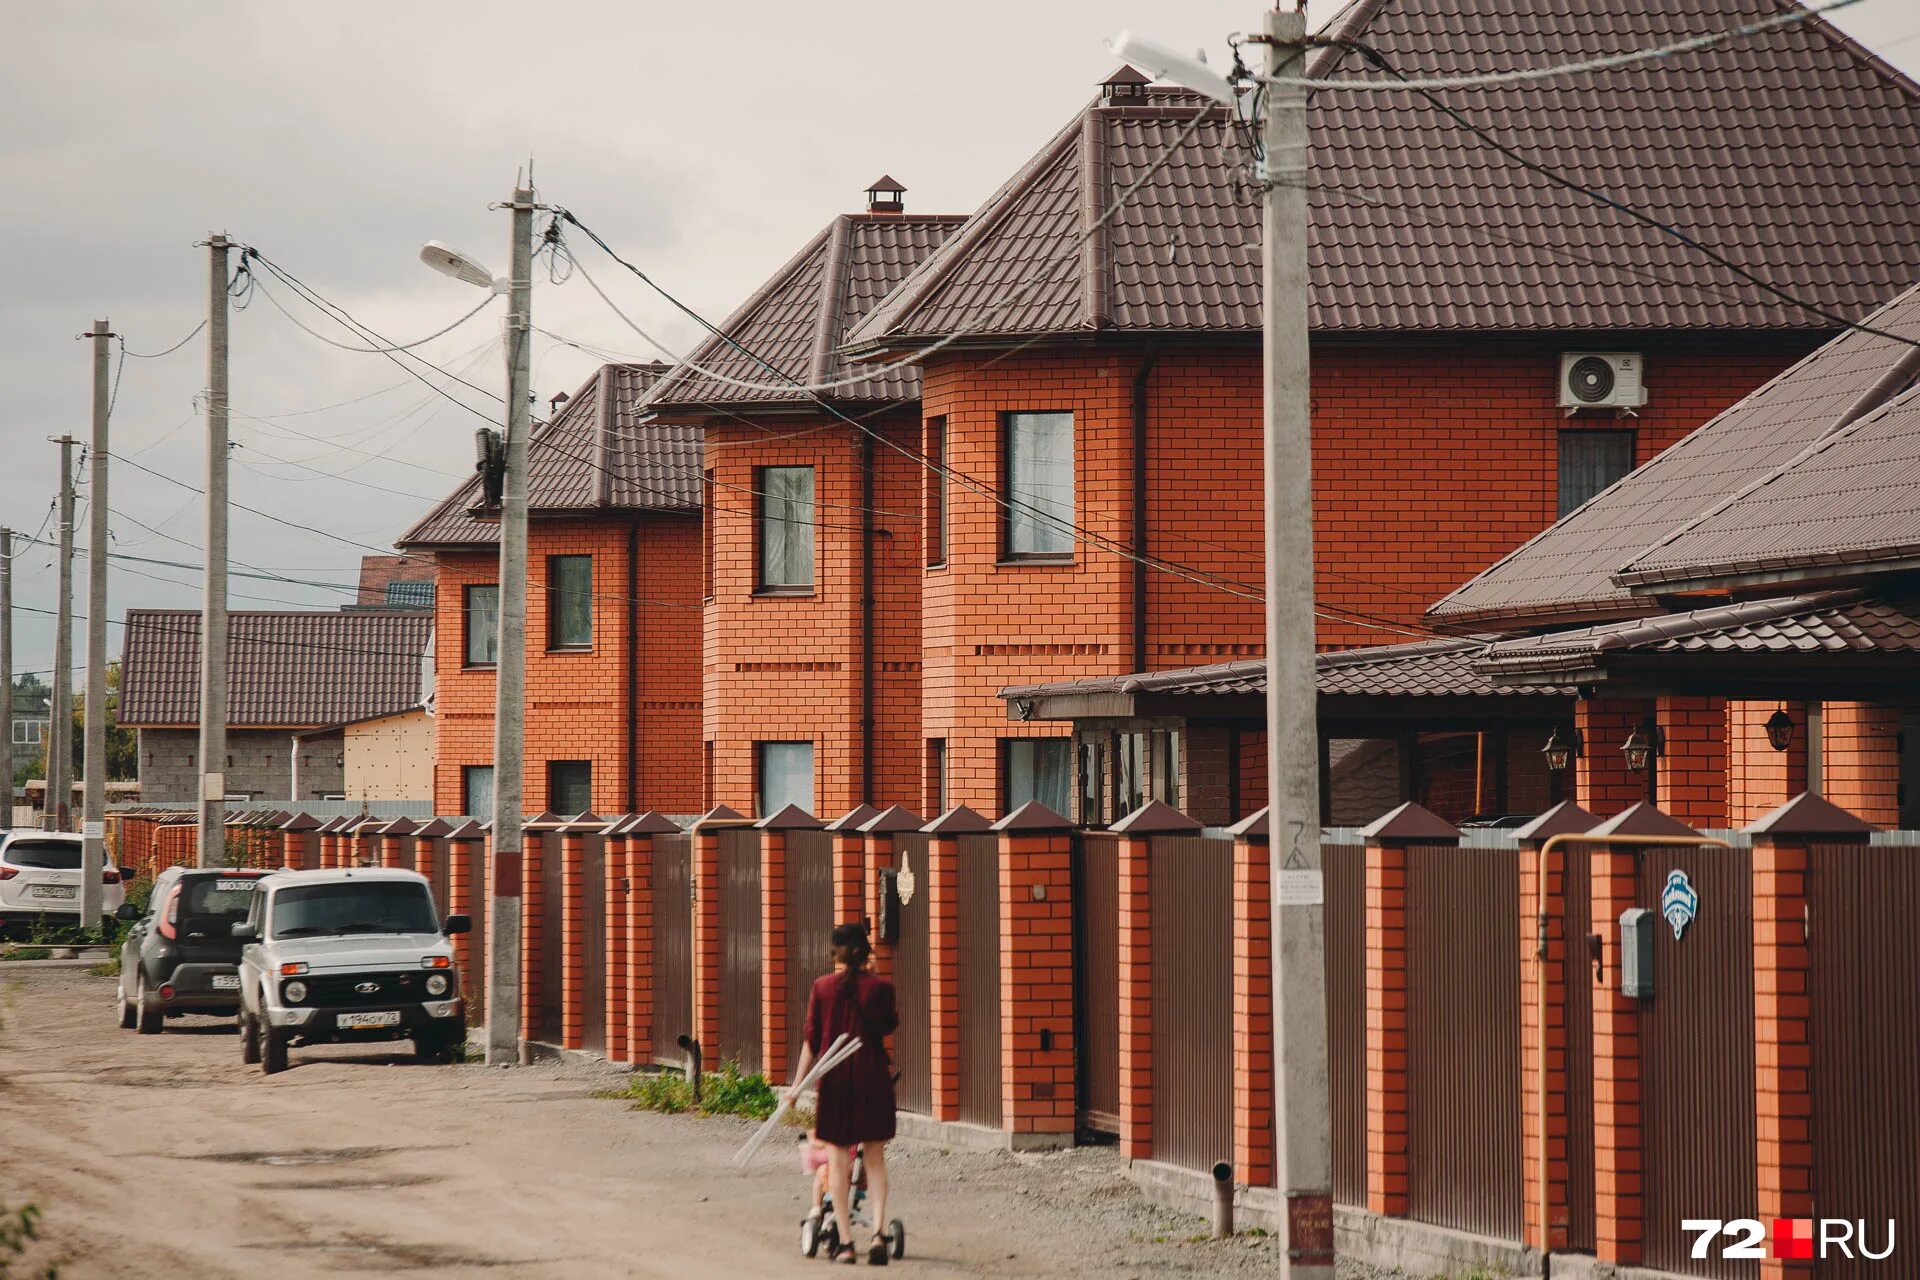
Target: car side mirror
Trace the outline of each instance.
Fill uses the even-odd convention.
[[[471,929],[471,922],[469,916],[462,914],[454,914],[447,917],[444,926],[444,933],[449,936],[468,933]]]
[[[231,936],[235,939],[245,942],[257,941],[259,936],[258,926],[249,921],[241,921],[233,924],[230,929]]]
[[[122,921],[135,921],[141,919],[142,913],[138,906],[129,902],[123,902],[115,912],[116,918]]]

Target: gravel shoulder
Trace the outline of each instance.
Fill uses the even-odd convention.
[[[727,1163],[753,1127],[745,1122],[657,1116],[594,1095],[622,1078],[597,1064],[553,1063],[522,1069],[417,1066],[401,1054],[338,1046],[293,1051],[293,1070],[269,1079],[242,1065],[230,1025],[199,1018],[170,1023],[166,1035],[142,1038],[113,1025],[110,980],[72,969],[0,970],[0,1203],[36,1202],[45,1210],[44,1235],[71,1280],[178,1274],[209,1278],[430,1272],[445,1276],[594,1277],[818,1274],[796,1249],[804,1186],[789,1144],[779,1140],[743,1175]],[[1257,1237],[1217,1243],[1198,1239],[1205,1223],[1146,1205],[1110,1148],[1037,1155],[961,1152],[904,1140],[889,1149],[896,1185],[894,1211],[909,1224],[909,1268],[928,1275],[1061,1276],[1274,1275],[1280,1263],[1273,1240]]]

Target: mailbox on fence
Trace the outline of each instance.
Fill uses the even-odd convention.
[[[1620,917],[1620,946],[1618,966],[1621,994],[1630,998],[1647,999],[1654,995],[1653,968],[1653,949],[1655,928],[1660,916],[1650,909],[1635,907],[1624,910]]]

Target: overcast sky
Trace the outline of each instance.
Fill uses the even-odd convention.
[[[439,238],[505,269],[506,214],[489,211],[531,154],[542,199],[565,205],[697,309],[717,321],[883,171],[905,182],[911,210],[968,213],[1069,117],[1114,63],[1101,40],[1127,26],[1223,60],[1225,35],[1259,22],[1256,0],[977,0],[959,7],[843,0],[690,4],[469,0],[338,0],[322,5],[266,0],[71,0],[9,7],[0,68],[0,169],[9,188],[6,284],[0,292],[0,523],[30,533],[41,527],[59,479],[55,434],[88,435],[88,346],[73,337],[104,315],[133,352],[157,352],[187,334],[206,312],[205,234],[216,228],[254,246],[380,333],[407,342],[447,325],[479,297],[417,262],[419,244]],[[351,583],[362,543],[383,547],[471,469],[473,416],[447,403],[380,356],[336,351],[298,330],[273,302],[335,340],[354,341],[269,278],[232,324],[233,500],[338,535],[332,540],[234,511],[234,558],[288,577]],[[193,397],[204,384],[205,344],[198,339],[163,360],[126,360],[113,420],[110,522],[117,552],[196,565],[205,530],[198,496],[129,464],[201,486],[206,462]],[[620,357],[657,355],[577,278],[556,288],[541,279],[534,324]],[[16,562],[16,670],[50,668],[55,590],[52,552],[30,547]],[[1909,74],[1920,73],[1920,16],[1907,0],[1866,0],[1835,20]],[[502,385],[497,306],[419,351],[496,394]],[[692,344],[695,327],[576,237],[586,267],[644,327],[677,352]],[[199,607],[197,569],[114,563],[109,617],[136,606]],[[537,336],[534,385],[542,401],[583,381],[598,359]],[[236,576],[234,608],[323,605],[347,596]],[[76,590],[84,613],[85,559],[76,558]]]

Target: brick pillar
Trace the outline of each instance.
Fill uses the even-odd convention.
[[[561,1044],[566,1049],[583,1049],[585,1041],[585,891],[584,876],[585,840],[589,830],[596,830],[605,825],[598,817],[583,814],[578,821],[570,824],[560,833],[561,889]]]
[[[1568,1146],[1571,1111],[1568,1077],[1567,1002],[1570,982],[1589,981],[1584,950],[1569,951],[1566,915],[1566,888],[1569,874],[1587,875],[1586,846],[1560,845],[1543,855],[1543,848],[1552,837],[1586,832],[1599,823],[1595,815],[1570,802],[1562,802],[1519,830],[1520,884],[1518,932],[1522,1042],[1522,1149],[1524,1242],[1534,1248],[1564,1249],[1567,1245],[1570,1207]],[[1545,1198],[1545,1225],[1542,1220],[1543,1177]]]
[[[893,869],[900,859],[895,836],[919,831],[928,824],[920,815],[902,806],[893,806],[879,812],[859,827],[865,838],[865,862],[862,915],[873,923],[873,930],[876,934],[881,913],[882,871]],[[895,945],[876,941],[874,945],[873,970],[879,977],[891,979]]]
[[[314,832],[322,825],[307,814],[294,814],[282,828],[282,857],[285,866],[297,870],[308,869],[313,864],[308,855]]]
[[[484,833],[477,822],[471,820],[448,832],[446,850],[448,870],[448,913],[471,917],[483,882]],[[483,989],[477,961],[484,953],[484,941],[471,932],[453,937],[452,943],[463,986],[470,995]]]
[[[1900,715],[1897,708],[1884,705],[1853,702],[1823,705],[1822,796],[1836,805],[1879,827],[1898,827],[1901,821],[1899,799],[1900,767],[1899,745]]]
[[[1055,1135],[1063,1145],[1071,1142],[1077,1118],[1075,1069],[1070,822],[1037,802],[1029,802],[994,824],[999,840],[1000,938],[1002,1114],[1004,1128],[1012,1134]]]
[[[923,888],[928,900],[931,1073],[931,1113],[937,1121],[956,1121],[959,1117],[960,1032],[959,1007],[958,836],[991,830],[991,823],[972,809],[958,805],[922,829],[929,834],[926,884]]]
[[[1809,991],[1810,955],[1805,927],[1809,900],[1808,853],[1813,844],[1866,844],[1871,830],[1867,823],[1815,795],[1803,794],[1746,828],[1753,834],[1753,887],[1757,1158],[1760,1220],[1814,1217],[1815,1199],[1812,1184],[1814,1146]],[[1768,1259],[1761,1264],[1763,1280],[1812,1275],[1813,1262]]]
[[[333,826],[333,820],[329,820],[318,829],[317,838],[317,866],[321,869],[329,869],[336,865],[336,849],[337,839]]]
[[[637,1065],[651,1062],[657,1052],[651,1036],[654,1013],[653,967],[653,895],[654,835],[678,833],[677,825],[651,811],[630,822],[626,828],[628,883],[627,907],[629,1060]]]
[[[428,829],[423,827],[412,834],[413,846],[412,869],[417,873],[431,880],[435,872],[435,836],[425,833]],[[448,908],[445,902],[436,902],[435,906],[443,912]],[[440,827],[443,832],[446,828],[446,824],[442,823]]]
[[[1693,827],[1719,829],[1728,826],[1727,786],[1727,707],[1725,699],[1698,697],[1663,697],[1658,699],[1656,716],[1662,742],[1657,762],[1657,804],[1675,819]]]
[[[608,824],[603,833],[603,909],[605,976],[603,987],[603,1017],[605,1056],[609,1062],[628,1063],[627,998],[627,842],[621,833],[631,818],[620,818]]]
[[[407,839],[416,825],[401,817],[378,827],[378,843],[380,866],[390,869],[412,869],[413,860],[410,856]]]
[[[1655,717],[1655,703],[1650,699],[1582,698],[1575,705],[1575,728],[1579,739],[1575,763],[1575,803],[1594,813],[1608,817],[1649,798],[1648,774],[1628,771],[1621,749],[1633,731]]]
[[[1153,1063],[1152,1052],[1151,924],[1152,912],[1149,841],[1143,836],[1122,839],[1117,846],[1117,922],[1119,934],[1117,954],[1120,1138],[1122,1156],[1128,1159],[1150,1159],[1153,1153],[1152,1100]]]
[[[835,924],[860,921],[865,915],[865,838],[856,832],[835,831],[832,843],[832,870],[834,917]]]
[[[1592,1003],[1596,1252],[1600,1259],[1621,1264],[1638,1264],[1643,1240],[1641,1111],[1639,1103],[1639,1009],[1636,1001],[1618,993],[1618,917],[1636,901],[1635,857],[1631,850],[1597,846],[1589,855],[1591,929],[1609,942],[1600,977],[1588,970]]]
[[[1742,826],[1758,819],[1808,789],[1808,753],[1807,704],[1798,702],[1730,701],[1727,705],[1727,792],[1729,825]],[[1776,750],[1766,736],[1766,721],[1783,710],[1793,723],[1794,732],[1786,751]]]
[[[1264,814],[1256,824],[1244,823],[1236,825],[1233,865],[1234,1160],[1237,1180],[1249,1186],[1275,1186],[1273,1015],[1270,866]]]

